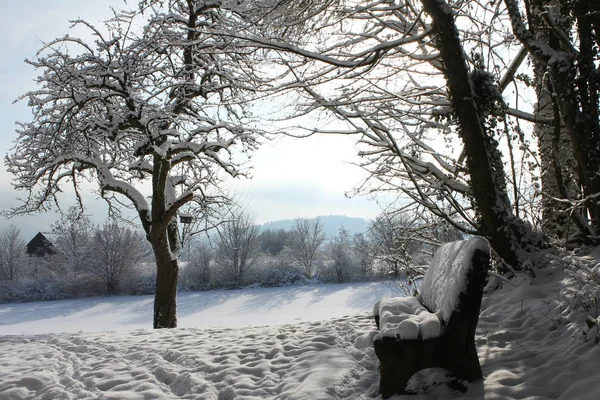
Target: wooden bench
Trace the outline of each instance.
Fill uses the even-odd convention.
[[[379,392],[384,399],[396,394],[406,394],[406,384],[414,373],[427,368],[444,368],[459,380],[474,381],[483,378],[476,350],[474,337],[479,315],[483,291],[486,282],[490,259],[490,250],[488,241],[481,237],[474,237],[467,240],[443,244],[435,251],[433,259],[421,283],[419,297],[383,298],[374,306],[374,317],[379,331],[374,337],[374,346],[375,352],[380,361],[380,385]]]

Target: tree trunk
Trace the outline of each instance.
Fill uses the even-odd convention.
[[[176,314],[177,298],[177,286],[179,270],[178,260],[172,258],[166,230],[150,238],[157,265],[156,288],[154,306],[154,319],[153,328],[173,328],[177,327],[177,318]]]
[[[466,163],[470,178],[470,185],[476,208],[480,214],[482,234],[486,236],[499,257],[506,263],[517,269],[523,260],[520,250],[525,247],[524,236],[527,231],[525,224],[518,218],[513,215],[506,189],[506,180],[496,141],[489,135],[484,125],[484,118],[475,99],[475,95],[460,38],[454,19],[454,11],[444,0],[422,0],[425,11],[432,17],[434,30],[436,34],[453,109],[459,121],[459,134],[464,144],[464,149],[467,156]]]
[[[535,124],[534,133],[538,141],[541,169],[542,211],[542,231],[549,236],[567,241],[569,237],[577,236],[579,230],[576,225],[579,220],[580,215],[573,215],[576,224],[570,224],[571,216],[569,203],[559,201],[556,199],[576,199],[578,195],[578,187],[576,179],[576,168],[572,145],[568,133],[561,125],[560,115],[551,96],[552,91],[550,83],[545,78],[545,67],[538,60],[533,59],[535,79],[535,88],[537,96],[536,116],[545,119],[554,119],[554,124]],[[541,41],[548,42],[548,37],[544,38],[537,34]]]
[[[600,92],[600,79],[594,66],[593,55],[596,44],[592,39],[591,24],[585,15],[592,12],[582,3],[576,9],[581,16],[577,20],[580,39],[580,51],[576,65],[569,60],[564,58],[550,65],[549,71],[553,86],[558,95],[560,111],[573,145],[575,157],[578,161],[580,173],[580,180],[583,187],[584,194],[588,199],[585,204],[592,223],[591,235],[597,235],[600,228],[600,205],[595,196],[600,194],[600,133],[598,96]]]
[[[556,12],[550,15],[546,8],[547,2],[534,0],[528,10],[531,28],[526,28],[517,3],[513,0],[504,0],[511,19],[514,33],[525,46],[532,56],[545,66],[552,85],[562,122],[570,138],[574,155],[578,165],[577,171],[585,200],[583,204],[590,219],[591,225],[587,221],[579,224],[582,229],[587,231],[590,239],[597,235],[600,228],[600,204],[596,197],[600,195],[600,127],[599,114],[600,83],[595,62],[597,48],[600,43],[598,36],[600,25],[597,15],[600,10],[596,0],[587,0],[575,2],[558,2],[559,7],[549,7]],[[543,43],[533,34],[536,28],[550,30],[550,43]],[[553,22],[547,23],[536,23],[536,18],[540,15],[547,17]],[[578,29],[576,35],[570,35],[573,25]],[[574,43],[573,36],[577,36],[578,44]],[[552,40],[556,43],[553,47]]]
[[[581,155],[577,157],[580,162],[578,170],[573,143],[577,144],[579,138],[573,136],[572,128],[562,127],[560,107],[564,109],[569,103],[573,113],[577,107],[574,103],[570,104],[545,77],[548,71],[546,63],[539,59],[533,58],[539,112],[544,112],[555,119],[554,126],[537,126],[534,132],[538,134],[542,171],[542,181],[544,194],[542,205],[545,231],[565,240],[568,233],[575,237],[579,233],[590,235],[588,223],[585,217],[585,211],[578,210],[571,212],[569,203],[558,202],[552,198],[574,200],[581,197],[578,188],[581,182],[585,182],[586,169],[582,164]],[[570,52],[547,25],[542,16],[552,12],[551,18],[558,24],[555,29],[564,31],[566,38],[573,27],[572,19],[568,18],[569,10],[555,1],[531,0],[528,12],[530,29],[537,39],[557,51]],[[554,82],[561,78],[560,86],[572,85],[574,81],[564,79],[564,75],[550,72]],[[575,226],[569,228],[569,214],[571,215]],[[574,176],[579,176],[579,182],[574,182]],[[584,150],[593,152],[591,147]],[[556,93],[552,98],[549,93]]]
[[[154,158],[153,172],[152,221],[152,226],[147,228],[146,231],[154,253],[157,267],[154,309],[154,329],[163,328],[173,328],[177,327],[176,305],[177,307],[177,285],[179,272],[178,257],[181,247],[178,232],[176,215],[169,217],[167,213],[167,203],[171,202],[167,197],[167,183],[171,166],[170,161],[155,153]],[[166,138],[160,141],[156,141],[157,145],[161,145]]]

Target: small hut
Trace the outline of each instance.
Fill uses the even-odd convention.
[[[51,241],[52,234],[39,232],[34,237],[27,245],[27,255],[32,256],[42,257],[48,255],[53,255],[57,253],[56,248],[52,240]]]

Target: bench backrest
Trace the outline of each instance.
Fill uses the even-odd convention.
[[[453,312],[459,305],[459,296],[467,290],[468,276],[472,271],[474,258],[477,258],[476,253],[489,257],[490,249],[488,241],[482,237],[473,237],[467,240],[447,243],[442,245],[435,251],[433,259],[421,283],[419,300],[431,311],[437,313],[441,320],[448,322]]]

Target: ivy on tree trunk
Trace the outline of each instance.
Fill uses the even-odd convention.
[[[478,106],[471,78],[451,7],[443,0],[422,0],[425,11],[431,16],[440,51],[441,58],[454,113],[459,121],[459,134],[463,142],[473,199],[480,215],[482,233],[486,235],[500,258],[513,267],[518,268],[522,261],[519,250],[523,248],[524,234],[524,224],[512,214],[510,203],[506,190],[506,180],[503,169],[496,166],[502,165],[497,145],[484,126],[484,116]]]

